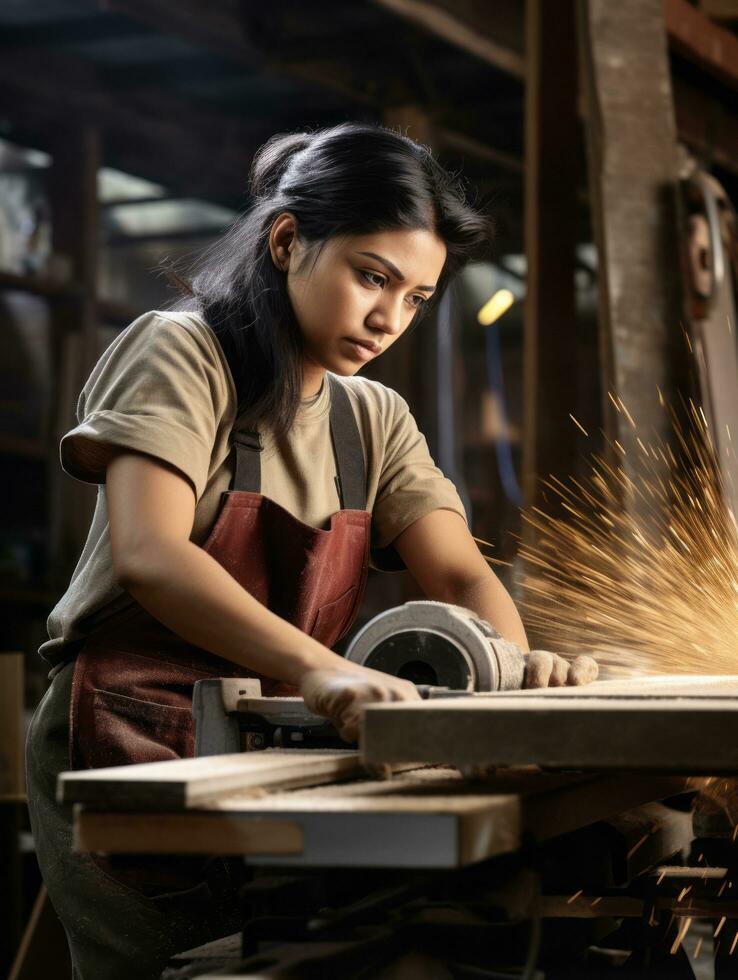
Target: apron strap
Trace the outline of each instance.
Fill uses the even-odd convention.
[[[330,432],[337,472],[336,485],[342,509],[365,510],[367,497],[364,453],[356,420],[349,397],[341,383],[329,376],[330,392]],[[237,459],[231,489],[256,493],[261,493],[261,453],[263,446],[260,434],[234,428],[232,439]]]
[[[261,483],[261,461],[260,454],[263,448],[260,433],[234,429],[232,438],[236,456],[236,464],[231,489],[250,492],[260,493]]]
[[[330,420],[330,430],[337,470],[336,483],[342,509],[365,510],[367,501],[366,472],[363,448],[356,420],[349,397],[345,389],[338,380],[331,376],[329,378],[331,399]]]

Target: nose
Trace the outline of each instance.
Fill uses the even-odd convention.
[[[395,335],[401,332],[403,328],[402,309],[402,297],[395,301],[389,296],[383,296],[366,318],[366,324],[369,328],[378,330],[390,335]]]

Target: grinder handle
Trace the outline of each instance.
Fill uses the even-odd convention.
[[[422,700],[428,700],[440,698],[456,697],[471,696],[474,692],[466,690],[453,689],[445,687],[420,684],[415,686]]]

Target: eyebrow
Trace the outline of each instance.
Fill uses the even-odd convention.
[[[405,277],[393,263],[387,259],[376,253],[367,251],[356,252],[358,254],[373,258],[381,264],[401,282],[405,282]],[[435,286],[429,285],[419,285],[414,288],[433,293],[435,290]]]

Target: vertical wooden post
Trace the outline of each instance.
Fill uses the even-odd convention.
[[[576,381],[575,266],[578,149],[576,13],[573,0],[526,0],[525,183],[525,247],[528,267],[524,331],[523,493],[527,508],[539,502],[540,481],[552,474],[563,478],[573,471],[577,440],[569,415],[576,407]]]
[[[23,760],[24,655],[20,653],[0,652],[0,974],[6,976],[22,932],[22,910],[23,880],[19,838],[25,801],[25,782]]]
[[[662,0],[578,0],[592,215],[599,266],[599,324],[603,388],[603,412],[608,436],[622,445],[621,462],[629,474],[638,468],[638,434],[646,443],[656,438],[670,441],[669,422],[659,402],[658,389],[672,401],[680,371],[682,301],[676,134]],[[624,413],[618,413],[607,395],[610,390],[620,397],[638,426],[634,430]]]
[[[76,399],[98,356],[97,263],[99,214],[98,210],[97,175],[101,162],[100,134],[92,126],[80,130],[62,131],[55,142],[52,163],[50,185],[54,251],[68,257],[78,292],[66,305],[54,308],[54,361],[56,372],[52,402],[54,413],[52,437],[56,442],[75,422]],[[86,535],[94,502],[94,490],[78,483],[74,484],[61,471],[55,459],[50,476],[51,564],[56,585],[64,585],[77,559]]]
[[[418,333],[414,332],[401,338],[394,347],[389,357],[380,359],[371,375],[389,386],[398,390],[407,401],[422,430],[430,436],[428,429],[433,422],[432,413],[427,387],[424,383],[427,351],[423,354],[426,345],[420,344]],[[385,111],[383,121],[385,125],[398,131],[423,144],[433,147],[433,134],[430,119],[418,105],[409,104],[390,107]],[[433,328],[428,319],[420,329],[427,340]]]

